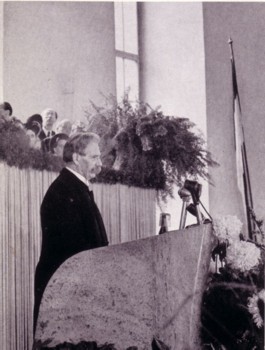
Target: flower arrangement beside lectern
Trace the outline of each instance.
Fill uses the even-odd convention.
[[[264,350],[264,307],[265,301],[264,278],[265,251],[264,238],[264,233],[262,230],[262,221],[258,222],[260,230],[259,237],[260,243],[246,239],[242,233],[242,229],[243,225],[237,217],[230,215],[213,218],[213,233],[218,240],[218,244],[212,253],[212,257],[216,264],[215,270],[209,274],[207,285],[203,298],[201,319],[202,323],[201,335],[203,344],[202,349],[231,350]],[[218,261],[222,263],[218,268]]]

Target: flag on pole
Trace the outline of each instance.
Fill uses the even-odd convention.
[[[236,158],[237,182],[238,188],[240,193],[245,216],[247,221],[249,233],[250,237],[254,229],[251,214],[251,209],[253,209],[253,204],[249,174],[245,142],[244,132],[242,120],[240,101],[237,82],[236,71],[233,50],[231,37],[228,42],[230,46],[231,52],[232,79],[233,87],[233,106],[234,128],[234,135]]]

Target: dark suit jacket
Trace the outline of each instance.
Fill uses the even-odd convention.
[[[35,294],[34,317],[34,331],[35,329],[41,298],[50,278],[61,264],[67,259],[76,254],[82,251],[108,245],[108,241],[105,229],[101,215],[94,201],[93,196],[86,185],[67,169],[63,169],[57,179],[52,183],[45,196],[42,203],[41,208],[42,244],[40,259],[35,272]]]
[[[41,141],[47,137],[43,129],[42,129],[39,134],[38,136]],[[51,136],[55,135],[55,132],[53,131],[51,131]]]

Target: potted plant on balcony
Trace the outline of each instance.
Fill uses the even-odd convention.
[[[112,169],[112,173],[126,179],[126,184],[150,188],[155,188],[161,192],[164,198],[168,195],[172,196],[174,185],[181,185],[187,177],[195,179],[199,177],[209,180],[208,167],[218,164],[212,158],[205,146],[205,142],[202,135],[194,131],[195,124],[186,118],[165,115],[159,107],[154,109],[144,102],[131,103],[126,93],[121,103],[117,103],[113,96],[106,97],[105,107],[98,106],[91,102],[91,108],[86,113],[88,129],[99,134],[102,140],[103,163],[107,168]]]

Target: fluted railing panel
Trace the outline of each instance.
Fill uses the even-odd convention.
[[[32,317],[34,298],[33,292],[35,267],[39,257],[41,241],[40,214],[40,207],[43,197],[49,186],[58,174],[45,171],[38,171],[30,169],[23,170],[0,163],[0,263],[0,282],[0,344],[4,350],[27,350],[32,348]],[[95,199],[102,213],[110,243],[115,244],[155,235],[155,191],[118,185],[92,184]]]

